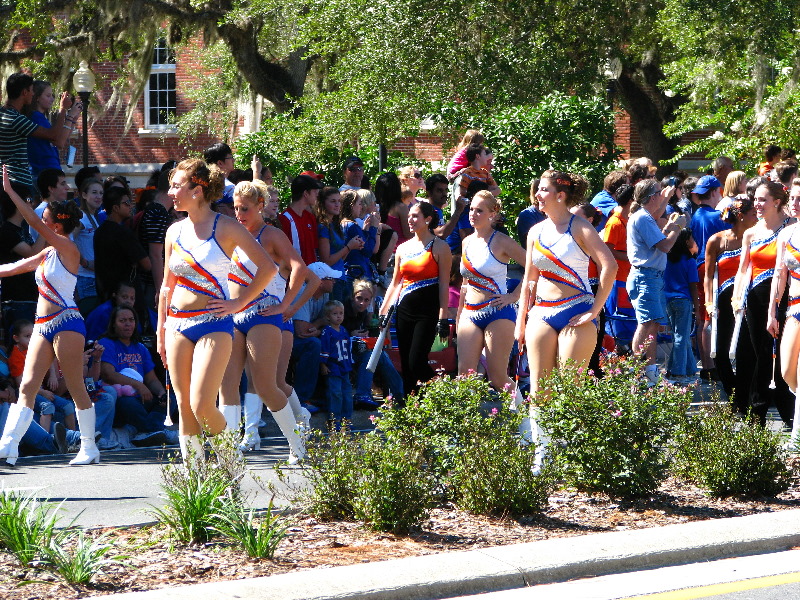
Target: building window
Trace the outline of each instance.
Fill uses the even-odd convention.
[[[159,130],[174,129],[177,112],[176,77],[176,64],[174,52],[167,44],[165,38],[160,38],[153,50],[153,62],[147,86],[145,92],[145,128]]]

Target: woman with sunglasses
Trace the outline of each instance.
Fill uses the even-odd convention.
[[[418,201],[417,195],[420,190],[424,188],[424,182],[423,175],[420,168],[412,166],[406,166],[399,169],[398,176],[402,187],[411,191],[411,197]]]

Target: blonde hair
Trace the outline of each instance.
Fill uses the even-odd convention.
[[[456,151],[460,150],[474,143],[479,144],[484,144],[485,140],[485,136],[478,130],[474,129],[468,129],[465,133],[461,140],[456,148]]]
[[[741,182],[747,180],[747,176],[745,172],[741,171],[733,171],[728,174],[724,183],[724,191],[723,196],[728,197],[734,197],[738,195]]]
[[[502,204],[500,200],[487,190],[481,190],[475,194],[472,200],[473,205],[477,200],[486,200],[489,206],[489,210],[492,212],[500,213],[502,209]]]
[[[374,299],[375,296],[375,289],[373,284],[371,281],[364,279],[358,279],[353,282],[353,297],[359,292],[368,291]]]
[[[376,198],[374,194],[371,190],[365,189],[359,189],[354,192],[364,204],[369,211],[373,210],[376,204]]]
[[[414,173],[422,170],[410,165],[400,168],[398,172],[398,177],[401,179],[412,179]]]
[[[235,185],[233,196],[236,197],[247,199],[256,204],[267,201],[269,198],[269,189],[262,181],[241,181]]]

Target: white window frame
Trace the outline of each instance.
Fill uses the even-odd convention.
[[[168,73],[176,74],[176,62],[170,63],[155,63],[151,65],[151,69],[148,78],[144,91],[144,127],[138,131],[142,135],[152,134],[160,136],[169,133],[177,133],[177,128],[175,124],[164,124],[152,123],[150,120],[150,77],[155,74]],[[156,42],[153,52],[159,47],[163,40],[163,38]],[[177,115],[177,97],[175,110]],[[165,43],[163,48],[167,48]]]

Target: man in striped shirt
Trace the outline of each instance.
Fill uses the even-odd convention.
[[[67,110],[74,104],[71,98],[66,92],[61,95],[60,109],[51,129],[39,126],[22,113],[23,109],[32,102],[34,80],[30,75],[23,73],[14,73],[6,81],[7,102],[0,109],[0,163],[8,167],[9,177],[15,190],[24,198],[31,197],[33,183],[28,156],[27,138],[33,137],[50,141],[57,147],[61,147],[73,129],[72,120],[66,117]]]

